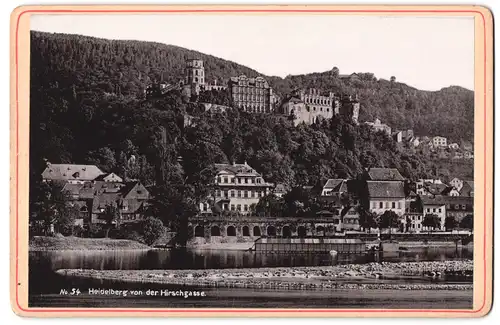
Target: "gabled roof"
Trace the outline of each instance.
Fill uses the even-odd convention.
[[[259,174],[251,167],[247,164],[224,164],[218,163],[220,164],[215,164],[215,169],[216,167],[217,172],[226,171],[236,175],[241,175],[243,174],[259,176],[261,174]]]
[[[84,185],[82,184],[78,184],[66,183],[63,188],[63,191],[65,191],[71,195],[79,195],[81,190],[82,189]]]
[[[46,180],[73,180],[88,181],[96,179],[99,175],[106,174],[97,167],[98,166],[92,165],[86,165],[64,164],[49,164],[43,172],[41,177]]]
[[[404,179],[397,169],[393,168],[371,168],[367,171],[368,177],[368,179],[374,181],[404,181]]]
[[[463,182],[463,185],[459,192],[461,196],[469,196],[472,191],[473,193],[474,189],[474,181],[470,181],[468,180]]]
[[[425,185],[424,185],[426,189],[430,194],[437,195],[445,193],[447,191],[448,194],[451,191],[452,187],[449,190],[447,185],[440,183],[442,184],[437,183],[431,184],[433,183],[425,183]]]
[[[123,179],[114,173],[106,173],[101,175],[100,175],[94,179],[97,181],[102,181],[106,179],[107,178],[111,178],[118,182],[121,182],[122,180]]]
[[[328,179],[326,183],[323,188],[326,189],[334,189],[338,187],[342,184],[344,180],[342,179]]]
[[[370,198],[405,198],[404,185],[402,182],[396,182],[374,181],[367,181],[368,195],[369,193]]]
[[[473,197],[451,196],[421,196],[422,203],[425,205],[453,205],[457,204],[462,205],[468,205],[472,206],[473,204]]]

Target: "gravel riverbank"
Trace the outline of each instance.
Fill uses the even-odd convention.
[[[185,285],[203,287],[263,288],[300,289],[313,290],[320,289],[375,289],[426,290],[472,290],[472,283],[464,283],[460,284],[443,282],[409,283],[403,283],[391,280],[413,279],[426,277],[436,279],[449,276],[460,276],[472,279],[473,261],[440,261],[438,262],[414,262],[353,264],[321,267],[291,267],[243,269],[215,269],[193,270],[102,270],[62,269],[57,271],[58,274],[69,277],[98,279],[130,283]]]
[[[46,251],[69,250],[147,250],[151,249],[151,247],[133,240],[102,238],[90,238],[68,237],[54,237],[36,236],[29,240],[29,251]]]

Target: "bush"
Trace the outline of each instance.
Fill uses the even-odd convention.
[[[147,245],[151,245],[161,237],[165,231],[165,228],[161,220],[158,219],[153,217],[148,217],[142,224],[142,236],[144,240],[144,241]]]
[[[101,238],[105,237],[106,233],[106,230],[104,225],[98,224],[89,224],[88,231],[88,237],[93,238]]]
[[[84,228],[80,225],[74,225],[73,228],[72,235],[76,237],[84,237],[85,233],[85,232]]]

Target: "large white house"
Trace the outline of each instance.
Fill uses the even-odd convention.
[[[218,213],[224,211],[231,211],[246,214],[251,212],[252,205],[256,205],[261,198],[269,194],[273,188],[273,184],[265,181],[259,173],[245,162],[244,164],[214,164],[217,172],[214,182],[215,186],[210,195],[205,202],[200,203],[200,209],[202,213]]]

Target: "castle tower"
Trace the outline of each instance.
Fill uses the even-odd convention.
[[[192,86],[192,92],[198,94],[201,88],[203,88],[205,84],[205,73],[203,63],[203,61],[198,59],[191,59],[186,62],[185,74],[186,84]]]

